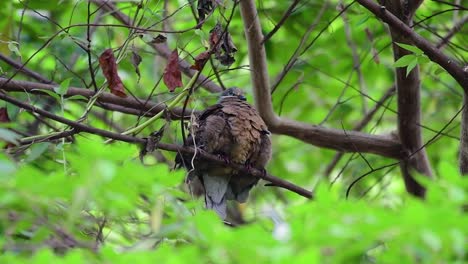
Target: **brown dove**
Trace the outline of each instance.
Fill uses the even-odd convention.
[[[267,127],[255,108],[247,103],[242,91],[238,88],[229,88],[222,93],[217,104],[209,107],[197,116],[191,126],[191,134],[186,141],[187,145],[196,147],[206,152],[221,156],[228,162],[238,163],[263,170],[271,156],[271,144]],[[235,200],[242,203],[247,200],[250,189],[257,183],[259,179],[249,175],[244,174],[229,167],[212,164],[206,161],[200,161],[194,158],[192,168],[192,155],[178,155],[175,162],[183,166],[190,171],[188,178],[189,180],[195,176],[199,177],[205,189],[205,204],[208,209],[213,209],[224,220],[226,216],[226,200]]]

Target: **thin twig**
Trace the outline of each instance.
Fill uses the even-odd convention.
[[[24,109],[27,111],[33,112],[48,118],[67,125],[74,128],[78,132],[85,132],[98,135],[109,138],[130,143],[144,144],[148,143],[146,139],[125,135],[97,128],[86,125],[82,123],[76,122],[43,110],[24,102],[18,100],[5,94],[0,92],[0,100],[8,102]],[[249,175],[263,179],[270,182],[275,186],[287,189],[307,198],[313,198],[313,193],[301,187],[267,173],[258,169],[234,163],[226,165],[225,161],[220,157],[200,151],[196,154],[201,158],[217,164],[227,166]],[[157,148],[178,153],[191,154],[193,155],[195,152],[194,148],[163,143],[156,143]]]
[[[280,28],[293,12],[295,7],[299,4],[300,0],[294,0],[294,1],[285,12],[279,22],[275,26],[264,38],[261,43],[262,45],[272,37]]]

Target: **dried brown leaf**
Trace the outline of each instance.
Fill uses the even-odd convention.
[[[221,24],[217,23],[217,25],[209,32],[211,33],[209,38],[210,48],[218,61],[222,64],[226,66],[230,66],[231,64],[235,62],[234,56],[233,56],[237,49],[233,42],[229,32],[223,32],[223,28],[222,28]]]
[[[210,53],[207,51],[201,53],[195,58],[195,62],[194,65],[193,65],[189,68],[192,69],[199,71],[202,69],[208,60],[210,56]]]
[[[135,69],[135,71],[138,76],[138,83],[140,79],[141,78],[141,74],[139,68],[139,66],[142,60],[142,58],[136,51],[132,51],[132,55],[130,60]]]
[[[168,38],[163,35],[159,34],[151,40],[151,43],[158,44],[166,42],[167,39]]]
[[[7,109],[6,107],[2,107],[1,109],[0,107],[0,123],[6,123],[11,122],[11,121],[8,115]]]
[[[0,123],[7,123],[11,122],[11,121],[8,115],[7,109],[6,107],[2,107],[1,109],[0,107]],[[5,149],[16,146],[12,142],[6,141],[6,143],[4,147],[3,148]]]
[[[211,0],[198,0],[197,8],[199,17],[199,19],[198,23],[199,23],[205,20],[206,16],[210,14],[216,7],[216,3]]]
[[[168,59],[168,62],[164,71],[163,76],[163,80],[170,92],[173,92],[177,87],[181,87],[183,86],[181,78],[181,72],[179,68],[179,60],[177,48],[171,53],[171,54]]]
[[[112,94],[116,95],[120,97],[127,97],[125,92],[125,88],[118,74],[116,60],[113,54],[112,49],[108,49],[103,52],[99,58],[99,63],[103,72],[103,74],[108,82],[108,86]]]

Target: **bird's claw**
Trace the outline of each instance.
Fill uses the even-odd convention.
[[[226,154],[220,153],[216,155],[218,156],[218,157],[223,160],[226,165],[229,165],[231,162],[229,158]]]

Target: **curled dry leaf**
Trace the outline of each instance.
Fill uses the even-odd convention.
[[[108,83],[108,86],[112,94],[116,95],[120,97],[127,97],[125,92],[125,88],[119,76],[118,76],[116,60],[113,54],[112,49],[108,49],[103,52],[99,58],[99,63],[105,77]]]
[[[8,115],[7,109],[6,107],[2,107],[1,109],[0,107],[0,123],[7,123],[11,122],[11,121]],[[4,149],[5,149],[16,146],[15,145],[14,143],[11,143],[15,141],[16,140],[11,141],[7,140],[5,140],[6,142],[6,146],[5,144]]]
[[[158,44],[166,42],[167,39],[168,38],[163,35],[159,34],[151,40],[151,43]]]
[[[178,62],[179,60],[177,48],[171,53],[171,54],[168,59],[168,62],[164,71],[163,76],[163,80],[170,92],[173,92],[177,87],[181,87],[183,86],[181,78],[181,72],[179,68],[179,64]]]
[[[221,47],[222,46],[220,42],[218,45],[218,43],[222,37],[222,28],[220,24],[218,22],[214,28],[210,30],[210,34],[209,39],[210,48],[215,55],[217,55],[221,53],[222,52]]]
[[[193,65],[189,68],[192,69],[199,71],[202,69],[208,60],[210,56],[210,55],[209,51],[206,51],[201,53],[195,58],[195,62],[194,65]]]
[[[139,71],[139,66],[142,60],[141,56],[135,51],[132,51],[131,62],[135,69],[135,71],[138,76],[138,83],[141,77],[140,70]]]
[[[234,55],[237,51],[237,49],[233,42],[229,32],[223,32],[223,29],[219,23],[210,31],[210,36],[209,41],[211,50],[215,54],[215,58],[223,65],[228,66],[235,62]]]
[[[212,0],[198,0],[197,9],[199,18],[198,23],[200,23],[205,20],[206,16],[210,14],[214,9],[216,6],[216,2],[215,2]]]
[[[11,122],[11,121],[8,115],[7,109],[6,107],[2,107],[1,109],[0,107],[0,123],[6,123]]]

